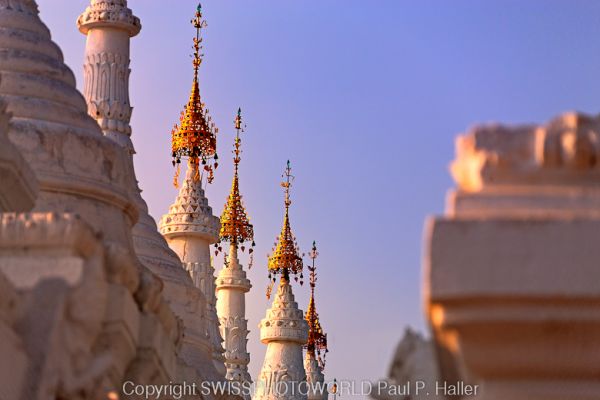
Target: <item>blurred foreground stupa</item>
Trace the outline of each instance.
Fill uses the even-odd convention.
[[[544,125],[509,126],[499,125],[477,126],[456,140],[457,156],[450,169],[458,187],[450,192],[445,215],[429,219],[427,224],[426,253],[424,265],[426,311],[432,334],[441,392],[449,398],[474,398],[486,400],[587,400],[600,398],[600,286],[596,283],[600,280],[598,236],[600,232],[600,117],[571,112],[559,116]]]

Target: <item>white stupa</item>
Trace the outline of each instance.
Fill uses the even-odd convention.
[[[202,186],[203,179],[210,183],[213,178],[213,168],[217,168],[216,139],[217,131],[200,97],[198,78],[198,70],[202,61],[200,53],[202,39],[200,35],[205,23],[202,17],[202,11],[199,5],[192,23],[195,28],[193,68],[194,72],[191,92],[188,103],[181,115],[181,122],[172,131],[172,146],[173,164],[179,169],[182,159],[188,159],[186,176],[176,199],[169,209],[169,213],[163,216],[160,222],[160,230],[169,245],[180,257],[184,267],[193,279],[195,286],[201,290],[206,300],[202,313],[206,322],[204,336],[207,341],[206,351],[221,381],[225,378],[225,360],[216,308],[215,281],[209,246],[218,241],[219,219],[213,215]],[[178,172],[174,183],[178,186]]]
[[[253,253],[254,239],[254,232],[243,204],[239,186],[239,164],[241,160],[241,142],[240,135],[242,131],[241,109],[239,109],[235,122],[235,126],[237,133],[234,146],[234,174],[231,189],[221,217],[220,240],[230,242],[229,253],[217,278],[217,312],[219,319],[221,332],[225,345],[225,363],[227,370],[226,378],[231,381],[239,382],[243,393],[248,393],[242,389],[249,388],[252,380],[248,372],[248,365],[250,361],[250,355],[247,350],[247,336],[249,332],[247,328],[247,320],[245,314],[245,295],[252,286],[238,258],[238,249],[245,251],[246,244],[250,244],[249,253]]]
[[[225,371],[222,342],[216,310],[215,284],[214,269],[212,265],[210,253],[210,244],[217,242],[219,229],[219,219],[212,214],[212,210],[201,186],[201,180],[196,177],[198,168],[189,162],[183,183],[177,197],[169,209],[169,213],[163,216],[160,222],[160,229],[172,249],[180,256],[184,267],[188,272],[197,288],[201,290],[207,300],[202,314],[206,320],[206,328],[203,336],[208,340],[206,349],[215,368],[218,372],[220,377],[224,377]]]
[[[302,347],[307,343],[308,335],[308,325],[294,298],[290,281],[291,274],[302,279],[303,262],[298,253],[298,249],[292,233],[289,218],[289,208],[291,204],[289,193],[291,182],[291,170],[289,160],[285,173],[286,181],[281,184],[285,189],[285,212],[282,230],[277,245],[269,259],[269,277],[274,284],[280,274],[280,280],[272,306],[267,312],[265,317],[259,325],[261,342],[268,345],[262,369],[257,380],[257,388],[254,399],[259,400],[295,399],[307,400],[306,379]],[[270,296],[271,285],[268,292]]]

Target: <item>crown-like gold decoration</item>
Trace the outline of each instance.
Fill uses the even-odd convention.
[[[310,273],[310,282],[311,294],[308,307],[305,316],[307,322],[309,327],[308,339],[305,347],[308,353],[317,359],[320,367],[324,370],[325,364],[325,357],[328,352],[327,341],[327,334],[323,331],[316,308],[315,301],[315,290],[317,278],[316,271],[315,260],[319,254],[317,251],[316,242],[313,241],[312,249],[308,256],[312,259],[312,266],[308,266]]]
[[[269,279],[276,280],[275,275],[282,274],[282,279],[289,280],[289,275],[294,273],[296,281],[300,275],[300,284],[302,284],[302,275],[303,263],[302,259],[299,255],[299,250],[294,236],[291,229],[289,217],[289,208],[291,204],[290,195],[290,189],[294,177],[291,174],[291,168],[289,159],[283,176],[284,180],[281,184],[285,191],[285,211],[282,229],[278,239],[274,244],[273,253],[268,256],[268,261]]]
[[[252,242],[249,252],[252,253],[255,245],[253,228],[242,201],[242,197],[239,190],[239,179],[238,172],[241,159],[241,142],[240,133],[245,132],[242,126],[241,107],[236,115],[235,122],[236,136],[233,149],[234,159],[234,174],[230,193],[220,219],[221,227],[219,236],[221,241],[228,241],[233,246],[241,245],[241,251],[245,250],[244,242]],[[220,244],[216,244],[217,248],[217,252],[222,250]]]
[[[192,164],[198,171],[195,178],[199,177],[199,164],[203,164],[203,169],[207,174],[207,182],[212,183],[214,176],[213,168],[218,168],[218,156],[216,150],[216,136],[218,131],[209,114],[209,110],[205,108],[205,104],[201,100],[198,81],[198,70],[204,56],[200,53],[202,46],[201,29],[207,26],[206,22],[202,18],[202,11],[200,3],[195,14],[195,18],[190,21],[196,29],[196,36],[193,41],[194,52],[193,61],[194,76],[189,100],[181,114],[179,124],[175,124],[172,133],[172,150],[173,166],[177,165],[178,170],[182,158],[189,158]],[[178,172],[177,171],[174,182],[177,187]]]

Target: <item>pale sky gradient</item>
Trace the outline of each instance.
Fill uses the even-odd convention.
[[[241,105],[249,129],[244,137],[240,185],[255,226],[257,247],[255,266],[249,274],[254,286],[247,299],[250,334],[251,374],[256,377],[262,363],[265,346],[259,343],[256,327],[268,306],[264,293],[267,284],[266,255],[281,226],[283,197],[278,183],[286,160],[291,158],[296,180],[292,193],[291,223],[304,252],[315,239],[321,252],[317,305],[331,342],[326,375],[340,379],[375,379],[385,375],[393,350],[407,324],[424,330],[420,283],[423,223],[426,216],[442,212],[445,193],[452,184],[447,167],[453,156],[454,136],[476,122],[543,122],[560,112],[573,109],[596,114],[600,105],[600,2],[591,0],[419,1],[382,0],[258,1],[209,0],[202,3],[209,25],[205,37],[205,60],[201,69],[201,93],[220,129],[219,150],[221,165],[207,194],[216,215],[220,215],[231,181],[232,168],[229,155],[233,139],[232,119]],[[137,175],[153,216],[158,220],[175,198],[169,150],[169,133],[188,97],[192,74],[190,58],[193,29],[189,23],[197,2],[190,0],[130,0],[130,6],[142,21],[142,33],[132,41],[131,104],[135,107],[132,125]],[[76,31],[75,18],[85,7],[87,0],[38,0],[43,20],[49,25],[81,87],[81,69],[85,37]],[[294,287],[302,309],[306,304],[308,287]]]

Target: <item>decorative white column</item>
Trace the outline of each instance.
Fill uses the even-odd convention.
[[[248,365],[250,361],[250,355],[247,350],[247,336],[249,332],[247,328],[247,320],[245,316],[245,295],[252,286],[237,256],[237,249],[232,246],[228,257],[227,264],[219,273],[217,279],[217,313],[219,317],[221,334],[224,340],[225,348],[225,363],[227,370],[226,379],[249,384],[252,380],[248,372]]]
[[[212,211],[201,185],[201,180],[197,176],[197,169],[193,163],[189,163],[184,182],[174,203],[169,209],[169,213],[163,216],[160,222],[160,230],[170,246],[179,256],[185,268],[191,275],[195,285],[202,291],[206,299],[206,306],[204,314],[206,321],[205,337],[210,343],[210,355],[219,374],[225,375],[225,369],[222,342],[216,310],[215,284],[214,269],[211,262],[210,245],[218,241],[219,219],[213,215]]]
[[[258,378],[255,399],[291,399],[306,400],[306,375],[303,362],[303,353],[302,348],[308,337],[308,325],[303,316],[303,312],[299,309],[294,297],[289,281],[282,277],[279,284],[272,307],[267,311],[266,316],[259,325],[261,342],[268,345],[262,369]]]
[[[77,22],[80,31],[87,36],[84,66],[84,96],[88,105],[88,113],[97,120],[105,135],[111,138],[133,152],[133,148],[130,138],[131,132],[130,121],[132,110],[129,99],[130,51],[130,37],[136,36],[140,32],[141,26],[140,21],[127,6],[127,0],[91,0],[91,4],[79,18]]]
[[[261,342],[268,345],[262,369],[257,381],[255,400],[277,400],[282,399],[307,400],[307,388],[306,375],[303,362],[303,345],[307,344],[308,334],[308,324],[304,317],[295,300],[290,283],[290,278],[292,274],[302,279],[303,262],[298,253],[298,249],[291,229],[289,217],[289,207],[291,203],[289,193],[292,178],[289,160],[284,175],[287,180],[281,184],[285,190],[285,212],[282,230],[277,245],[269,259],[269,278],[276,282],[276,276],[281,275],[279,285],[271,308],[267,311],[266,316],[259,325]],[[267,293],[269,297],[271,285]]]
[[[238,248],[245,252],[246,243],[251,243],[249,253],[253,253],[254,241],[254,229],[245,210],[239,188],[239,164],[241,160],[241,142],[240,133],[243,132],[242,125],[241,109],[238,110],[235,120],[236,136],[234,144],[234,172],[231,189],[220,220],[221,224],[219,235],[221,241],[230,242],[229,255],[217,279],[217,313],[219,318],[221,333],[225,343],[225,356],[227,372],[226,379],[241,383],[242,388],[250,388],[251,378],[248,372],[248,365],[250,361],[250,355],[247,351],[247,336],[249,332],[247,328],[247,321],[245,317],[245,294],[250,290],[251,285],[238,258]],[[216,247],[221,250],[220,244]]]

